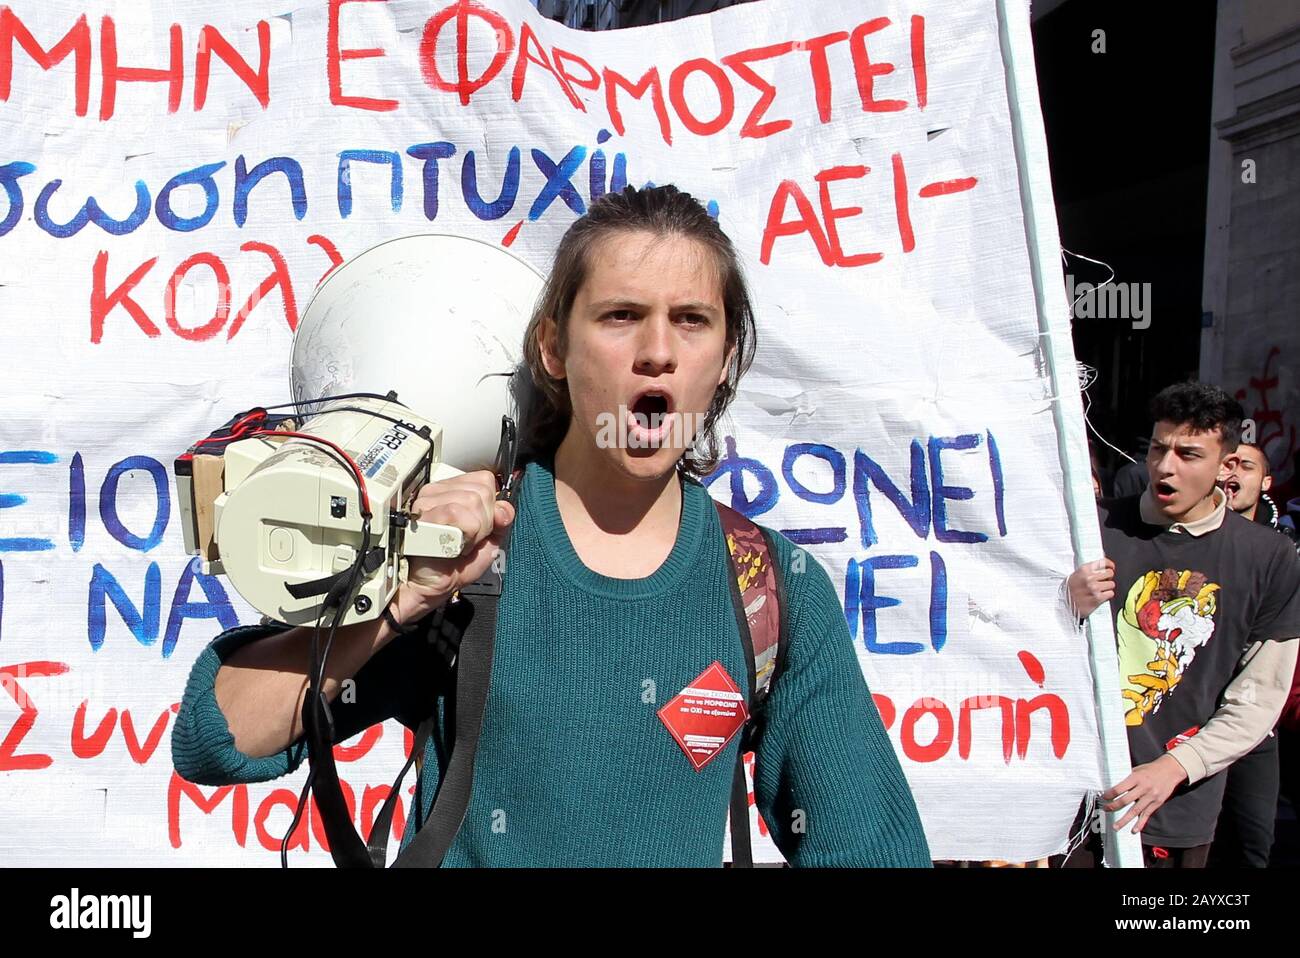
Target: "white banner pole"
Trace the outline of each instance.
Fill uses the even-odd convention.
[[[1064,481],[1063,489],[1076,565],[1103,555],[1087,458],[1087,440],[1068,317],[1070,313],[1061,273],[1059,232],[1051,190],[1045,133],[1037,91],[1028,0],[998,0],[999,28],[1028,249],[1040,334],[1055,398],[1053,408]],[[1090,658],[1102,756],[1102,779],[1109,787],[1132,772],[1119,683],[1119,667],[1109,603],[1102,603],[1088,619]],[[1104,835],[1106,863],[1121,867],[1143,867],[1140,839],[1128,829],[1118,834],[1113,828],[1116,814],[1106,813]]]

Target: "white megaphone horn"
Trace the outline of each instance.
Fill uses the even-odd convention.
[[[464,545],[460,529],[419,523],[406,512],[420,486],[458,473],[493,467],[518,413],[511,377],[520,366],[523,334],[544,281],[533,268],[501,247],[462,237],[433,234],[404,237],[377,245],[336,268],[314,293],[294,334],[290,372],[294,414],[270,418],[264,408],[199,442],[177,461],[177,483],[187,550],[203,559],[205,571],[225,574],[242,597],[267,617],[293,625],[318,623],[327,609],[340,603],[336,625],[376,618],[406,576],[406,556],[455,557]]]

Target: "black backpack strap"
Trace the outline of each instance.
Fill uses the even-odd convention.
[[[738,750],[730,806],[733,867],[752,867],[752,845],[748,825],[749,807],[743,755],[754,747],[762,733],[766,705],[774,679],[784,666],[784,654],[788,644],[783,583],[774,543],[758,525],[740,513],[715,501],[726,539],[731,564],[730,593],[747,665],[749,713]]]
[[[454,691],[448,700],[447,715],[452,723],[450,756],[441,777],[428,820],[394,862],[394,867],[440,867],[464,820],[472,794],[475,760],[490,688],[498,612],[503,586],[502,564],[494,562],[482,579],[460,590],[458,600],[448,605],[447,610],[469,611],[459,630],[459,644],[456,652]],[[513,504],[517,504],[521,468],[511,468],[501,494]],[[507,554],[513,527],[505,533],[500,547],[502,559]]]
[[[335,723],[325,696],[313,684],[309,686],[303,703],[302,720],[306,736],[311,767],[309,786],[317,805],[333,859],[338,867],[366,868],[371,866],[371,859],[365,843],[352,825],[351,817],[344,798],[333,753],[333,746],[336,739]],[[317,634],[313,639],[312,663],[318,662],[316,647],[320,638]]]
[[[394,862],[394,866],[438,866],[463,822],[472,787],[474,761],[490,684],[498,605],[503,587],[502,563],[496,561],[480,580],[461,589],[444,607],[427,617],[420,632],[454,674],[447,691],[447,714],[453,724],[453,746],[435,798],[429,822]],[[322,697],[317,701],[310,687],[302,710],[312,768],[309,786],[316,798],[332,857],[338,867],[384,868],[389,835],[402,783],[411,766],[422,757],[436,721],[436,705],[431,704],[422,714],[413,747],[376,818],[368,840],[364,842],[352,823],[341,789],[332,750],[337,731],[329,703]],[[501,495],[516,505],[521,469],[513,469]],[[500,547],[503,559],[508,549],[510,534],[507,530]]]
[[[452,684],[446,689],[449,715],[454,694],[455,668],[462,637],[472,621],[473,609],[466,602],[450,602],[421,621],[418,632],[440,674],[450,675]],[[385,868],[387,859],[387,849],[392,821],[401,792],[401,785],[412,766],[420,762],[436,725],[436,702],[427,699],[427,711],[415,731],[412,750],[392,786],[373,824],[367,844],[367,848],[373,867]]]
[[[732,868],[753,868],[753,862],[751,838],[749,826],[749,810],[748,793],[744,765],[744,750],[743,746],[737,750],[736,768],[733,779],[730,807],[730,826],[732,845]]]
[[[448,765],[440,781],[428,822],[420,829],[410,844],[395,860],[394,867],[439,867],[464,821],[472,791],[475,759],[489,693],[499,599],[498,595],[476,596],[471,609],[473,628],[468,625],[462,637],[457,656],[455,690],[454,740]],[[457,605],[470,605],[470,600],[462,597]]]
[[[468,599],[463,592],[426,620],[430,627],[421,632],[439,652],[451,645],[454,684],[448,691],[448,715],[454,707],[456,743],[467,742],[465,749],[454,744],[446,773],[438,791],[429,826],[440,825],[446,841],[436,859],[416,850],[429,848],[429,839],[418,841],[434,828],[423,828],[394,864],[438,865],[462,821],[472,785],[473,763],[490,681],[496,617],[501,588],[501,577],[493,572],[471,588],[497,592]],[[329,704],[322,700],[319,710],[304,702],[303,719],[312,756],[312,788],[333,857],[337,867],[384,868],[390,829],[402,783],[411,766],[423,755],[436,719],[436,706],[423,718],[417,730],[415,744],[372,826],[369,840],[364,842],[352,823],[342,792],[331,745],[338,740]],[[324,715],[326,722],[318,722],[317,715]]]
[[[373,866],[377,868],[385,868],[386,864],[388,839],[395,810],[399,798],[402,783],[410,769],[424,752],[431,734],[435,719],[435,715],[430,715],[423,721],[415,732],[413,748],[406,762],[399,773],[379,813],[374,821],[367,845]]]
[[[333,859],[338,867],[381,868],[385,866],[388,837],[403,781],[410,768],[423,753],[432,729],[437,690],[449,687],[448,674],[455,658],[455,645],[467,616],[452,603],[422,620],[421,628],[410,634],[398,636],[368,662],[353,679],[357,684],[377,693],[358,696],[372,707],[366,709],[337,698],[332,705],[322,700],[318,709],[313,707],[311,688],[303,706],[302,719],[311,759],[310,783]],[[332,746],[391,716],[408,727],[417,726],[415,746],[384,801],[366,842],[353,826],[339,780]],[[411,674],[428,676],[431,680],[427,687],[410,683]],[[390,706],[376,712],[376,705],[389,695],[397,698]]]

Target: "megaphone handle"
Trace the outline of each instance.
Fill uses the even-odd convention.
[[[459,557],[464,547],[464,532],[455,526],[444,525],[422,522],[412,517],[408,522],[402,541],[402,555],[450,559]]]
[[[464,534],[458,527],[423,523],[412,517],[403,536],[402,555],[435,558],[458,558],[464,546]],[[514,419],[503,414],[501,437],[494,468],[499,488],[497,499],[509,499],[520,472],[515,467],[517,448],[517,431]],[[455,475],[460,475],[460,471],[444,463],[438,463],[429,480],[435,481]]]

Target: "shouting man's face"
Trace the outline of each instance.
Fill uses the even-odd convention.
[[[639,480],[653,480],[672,473],[705,416],[720,385],[725,382],[734,346],[727,346],[724,294],[713,254],[706,246],[686,236],[630,232],[611,235],[592,254],[588,274],[573,302],[568,321],[567,349],[561,356],[554,321],[545,321],[542,354],[552,377],[566,380],[573,412],[565,442],[583,450],[583,458],[616,475]]]
[[[1264,454],[1257,446],[1241,443],[1236,452],[1226,457],[1220,476],[1221,483],[1228,497],[1228,507],[1252,519],[1262,493],[1266,492],[1271,488],[1272,480]]]
[[[1223,448],[1222,437],[1218,430],[1196,430],[1190,424],[1160,421],[1154,424],[1147,462],[1151,493],[1159,510],[1170,522],[1189,522],[1208,516],[1214,509],[1213,492],[1227,453]]]

